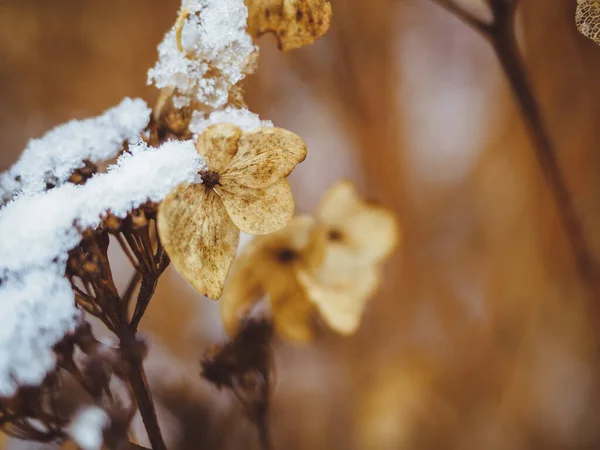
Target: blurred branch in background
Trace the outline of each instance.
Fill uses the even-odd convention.
[[[595,256],[587,241],[585,229],[577,212],[566,182],[563,176],[555,147],[552,141],[542,114],[518,47],[516,32],[516,14],[519,0],[486,0],[492,14],[492,21],[489,23],[473,14],[451,0],[431,0],[462,20],[477,31],[491,43],[510,85],[512,92],[524,119],[541,168],[557,205],[564,229],[568,236],[577,268],[583,282],[587,285],[593,300],[593,311],[597,313],[597,308],[600,301],[600,274]]]

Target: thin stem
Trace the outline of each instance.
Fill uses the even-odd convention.
[[[122,309],[123,314],[127,314],[128,309],[131,299],[136,288],[142,279],[142,275],[136,270],[132,276],[124,293],[121,297]]]
[[[581,221],[575,209],[574,203],[561,170],[556,151],[542,117],[539,105],[533,93],[530,82],[524,67],[523,61],[518,49],[513,25],[498,27],[498,32],[494,34],[491,41],[504,71],[510,83],[511,89],[521,112],[538,161],[558,208],[560,219],[568,237],[574,255],[577,268],[582,278],[593,290],[596,297],[600,295],[598,280],[598,268],[589,247]]]
[[[116,237],[122,249],[126,256],[129,260],[133,267],[137,269],[137,268],[139,264],[133,256],[130,249],[128,245],[123,238],[122,234],[117,234]]]
[[[132,331],[136,332],[139,324],[154,293],[158,282],[158,277],[153,274],[147,274],[142,277],[140,290],[133,315],[129,325]]]
[[[257,418],[255,422],[258,433],[259,440],[260,446],[262,450],[272,450],[273,446],[267,422],[267,416],[261,418]]]
[[[139,410],[151,444],[152,450],[167,450],[162,436],[152,398],[147,381],[143,365],[141,350],[139,345],[135,337],[135,332],[126,327],[117,333],[120,340],[121,348],[128,364],[127,377],[138,406]]]
[[[479,32],[483,34],[488,34],[490,30],[490,25],[483,20],[466,10],[462,8],[455,3],[451,0],[431,0],[435,3],[446,10],[451,13],[464,22]]]
[[[595,259],[586,238],[584,228],[575,208],[574,203],[561,170],[556,150],[542,116],[541,110],[532,88],[517,42],[515,31],[515,17],[518,0],[487,0],[493,15],[493,22],[489,25],[465,11],[450,0],[431,0],[470,25],[491,43],[510,85],[511,91],[520,111],[542,172],[556,204],[561,223],[566,233],[574,257],[577,270],[582,280],[590,290],[595,300],[600,301],[600,273]]]

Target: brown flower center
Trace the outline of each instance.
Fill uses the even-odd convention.
[[[202,180],[203,184],[207,190],[213,189],[215,186],[220,185],[220,177],[218,172],[208,170],[204,170],[199,172],[199,174]]]
[[[328,231],[328,239],[332,241],[341,241],[343,238],[343,233],[338,229],[332,229]]]
[[[278,261],[284,264],[287,264],[292,262],[298,259],[300,254],[296,251],[292,249],[288,248],[283,248],[279,250],[278,250],[276,254],[276,257]]]

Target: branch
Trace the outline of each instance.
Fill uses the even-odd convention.
[[[151,273],[143,275],[141,281],[141,285],[134,311],[129,325],[132,331],[136,332],[140,322],[153,295],[157,286],[158,276],[154,274]]]
[[[520,111],[541,170],[555,202],[561,223],[567,235],[579,276],[588,288],[596,301],[600,303],[600,273],[594,256],[587,241],[583,225],[575,208],[574,203],[561,170],[556,150],[542,116],[541,109],[535,96],[517,43],[515,29],[515,17],[518,0],[487,0],[492,12],[493,20],[491,24],[486,24],[449,0],[431,0],[435,3],[443,7],[478,31],[491,43],[509,83],[514,98]]]
[[[135,270],[135,271],[131,278],[125,291],[121,298],[123,313],[127,315],[129,305],[134,292],[137,286],[141,280],[142,276],[139,271]]]
[[[124,359],[128,364],[126,375],[130,386],[133,392],[145,427],[151,444],[152,450],[167,450],[162,436],[150,390],[147,381],[143,365],[142,349],[135,337],[135,332],[128,327],[125,327],[117,333],[119,338]]]
[[[489,34],[491,25],[473,14],[457,5],[453,0],[430,0],[434,3],[443,8],[480,33],[487,36]]]

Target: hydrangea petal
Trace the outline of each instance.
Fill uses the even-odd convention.
[[[218,187],[218,191],[232,221],[241,231],[252,234],[267,234],[283,228],[292,218],[294,210],[294,201],[289,183],[285,180],[280,180],[264,189],[254,189],[233,184],[229,184]]]
[[[236,253],[239,237],[239,231],[232,222],[216,193],[200,184],[183,184],[170,193],[160,205],[158,213],[158,230],[161,241],[177,270],[198,292],[212,299],[218,299],[221,295],[226,278]]]
[[[260,128],[255,131],[244,133],[239,141],[238,152],[221,176],[222,184],[238,184],[254,188],[264,188],[271,185],[280,179],[288,176],[296,166],[306,158],[306,145],[303,140],[292,132],[279,128],[268,127],[270,128]]]

